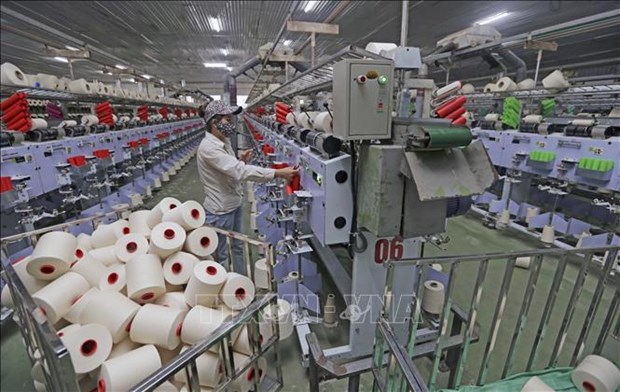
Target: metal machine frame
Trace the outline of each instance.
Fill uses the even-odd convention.
[[[571,249],[579,237],[579,246],[596,246],[620,243],[617,230],[620,213],[617,196],[620,191],[620,136],[598,138],[567,136],[558,132],[547,135],[507,130],[500,131],[476,128],[472,131],[476,137],[483,142],[494,164],[506,172],[503,187],[498,197],[488,192],[475,199],[476,206],[473,210],[498,227],[508,226],[537,238],[541,237],[535,230],[546,226],[566,237],[552,240],[555,246]],[[583,168],[579,164],[581,160],[588,160],[612,162],[611,168],[605,172]],[[552,202],[552,210],[527,217],[529,208],[534,208],[549,198]],[[618,126],[620,119],[599,117],[597,121],[602,129],[612,126]],[[544,124],[566,124],[571,118],[548,118]],[[535,156],[540,150],[551,156],[541,162]],[[574,197],[569,188],[577,188],[586,196]],[[587,202],[581,199],[591,198],[589,209]],[[596,219],[602,222],[601,228],[597,227]],[[540,184],[537,190],[531,186],[536,183]],[[556,212],[558,206],[564,213]],[[595,196],[591,189],[597,189]],[[516,216],[513,221],[509,216]],[[526,220],[524,225],[520,220]]]
[[[279,161],[299,165],[303,191],[295,194],[295,198],[311,201],[300,204],[307,206],[308,228],[291,236],[298,242],[307,238],[335,283],[346,304],[350,323],[348,344],[322,350],[310,329],[310,324],[317,321],[302,315],[297,317],[296,330],[303,355],[302,362],[305,366],[312,364],[312,358],[325,366],[321,378],[334,377],[339,378],[350,377],[350,390],[356,390],[359,383],[359,374],[371,370],[372,344],[376,330],[375,322],[381,310],[381,296],[387,275],[381,264],[389,258],[400,259],[419,257],[422,242],[442,240],[437,234],[444,231],[448,200],[481,192],[496,177],[481,144],[445,151],[456,145],[448,144],[422,152],[425,148],[409,143],[415,138],[430,138],[428,132],[447,132],[451,121],[421,118],[429,115],[432,81],[422,80],[414,86],[426,92],[417,118],[390,122],[389,134],[394,145],[355,141],[333,155],[348,158],[349,195],[332,195],[328,189],[314,188],[314,182],[307,172],[311,165],[305,157],[310,154],[322,169],[311,168],[322,173],[334,161],[330,156],[311,151],[318,148],[308,136],[316,132],[303,126],[278,123],[268,116],[246,115],[246,123],[255,140],[264,147],[261,159],[266,166]],[[349,77],[337,73],[337,61],[358,61],[359,51],[342,52],[306,73],[320,75],[316,80],[301,76],[272,93],[274,97],[313,92],[325,87],[335,77]],[[322,214],[326,224],[335,218],[324,211],[316,211],[313,199],[333,196],[341,212],[353,205],[351,217],[351,237],[329,236],[320,223]],[[421,183],[415,183],[415,177],[425,170],[423,166],[437,165],[455,176],[455,187],[436,182],[437,178],[423,178]],[[328,246],[339,243],[349,244],[353,251],[353,275],[348,276]],[[413,268],[407,273],[401,274],[396,285],[403,296],[414,291],[414,282],[410,278],[415,273]],[[419,331],[419,341],[431,341],[437,333],[432,326]],[[385,107],[379,96],[377,103],[372,100],[365,102],[379,113]],[[398,319],[406,318],[406,308],[398,308],[389,316]],[[396,333],[402,341],[407,337],[407,328],[398,328]],[[365,60],[368,72],[377,74],[372,60]],[[454,316],[466,320],[466,315],[455,306]],[[373,214],[382,214],[384,220],[372,220]],[[365,170],[365,165],[379,166],[378,170]],[[395,185],[393,191],[383,186],[384,182]],[[434,208],[442,212],[433,216],[428,213]],[[390,79],[394,72],[380,71]],[[258,185],[257,195],[267,193]],[[384,59],[376,62],[381,65],[392,62]],[[363,94],[353,86],[351,94]],[[273,97],[266,96],[258,101],[271,101]],[[449,129],[460,134],[465,128]],[[313,376],[311,366],[311,383],[319,382]],[[454,339],[454,345],[462,344],[462,340]],[[465,139],[471,140],[468,129]],[[410,80],[399,80],[406,85]],[[438,272],[438,279],[445,280]],[[257,224],[259,231],[264,228]]]
[[[472,131],[485,145],[495,165],[509,169],[569,182],[588,186],[605,188],[620,193],[620,163],[616,163],[610,172],[604,173],[592,173],[588,170],[578,168],[579,158],[589,157],[614,160],[618,159],[620,146],[620,137],[613,137],[605,139],[595,139],[584,137],[572,137],[561,134],[542,135],[519,132],[515,130],[500,131],[486,130],[477,128]],[[554,153],[555,157],[551,162],[541,163],[529,159],[531,153],[540,150],[546,150]]]
[[[151,125],[129,129],[42,142],[25,142],[21,145],[3,147],[0,152],[3,176],[7,176],[14,183],[13,190],[3,192],[3,236],[11,235],[21,231],[28,231],[63,220],[72,219],[109,212],[121,204],[135,204],[132,195],[139,194],[141,198],[149,198],[156,189],[155,184],[167,174],[177,169],[189,159],[202,137],[203,119],[190,119],[182,121]],[[73,157],[82,157],[82,166],[74,167],[66,162]],[[108,157],[97,154],[104,152]]]

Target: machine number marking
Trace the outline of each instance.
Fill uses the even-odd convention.
[[[394,237],[390,242],[388,239],[380,239],[376,242],[375,247],[375,261],[377,264],[381,264],[389,260],[396,261],[394,260],[399,260],[403,257],[404,251],[402,240],[398,237]]]

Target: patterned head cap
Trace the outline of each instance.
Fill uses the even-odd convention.
[[[204,109],[204,113],[203,115],[204,119],[208,122],[211,118],[217,115],[236,115],[242,112],[242,107],[238,106],[239,107],[230,106],[221,100],[214,100],[207,105]]]

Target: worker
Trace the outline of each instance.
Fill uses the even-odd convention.
[[[199,175],[205,194],[204,207],[206,211],[206,224],[219,228],[238,232],[242,232],[242,212],[243,186],[245,181],[267,182],[276,177],[290,181],[298,172],[297,168],[272,169],[247,164],[252,158],[252,150],[243,151],[238,160],[231,146],[230,137],[236,134],[236,115],[242,112],[242,107],[232,107],[220,100],[216,100],[201,108],[200,113],[207,125],[207,131],[198,148],[197,161]],[[235,240],[233,244],[233,258],[232,267],[235,272],[245,274],[245,265],[243,259],[242,241]],[[221,264],[230,267],[228,257],[228,248],[225,235],[219,235],[219,241],[215,256],[216,260]]]

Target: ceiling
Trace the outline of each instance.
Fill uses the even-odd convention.
[[[69,76],[68,65],[51,59],[43,51],[43,42],[56,47],[89,45],[94,62],[83,60],[74,63],[74,76],[113,82],[113,77],[101,73],[102,64],[110,65],[121,64],[172,83],[180,83],[182,78],[191,86],[199,86],[214,94],[220,93],[226,68],[208,69],[203,66],[203,62],[223,62],[233,68],[257,53],[258,47],[275,39],[292,5],[291,1],[2,1],[1,62],[10,61],[27,73],[52,73],[61,76]],[[424,54],[432,49],[438,39],[472,25],[476,21],[504,11],[509,12],[508,16],[492,24],[506,37],[591,15],[620,8],[620,1],[410,1],[408,45],[420,47]],[[318,35],[317,52],[319,56],[326,56],[349,44],[363,47],[370,41],[399,42],[400,35],[401,1],[350,1],[332,22],[340,25],[340,35]],[[602,72],[620,73],[620,25],[558,40],[559,51],[544,53],[542,68],[595,60],[613,59]],[[338,7],[338,1],[318,1],[310,12],[303,12],[308,1],[300,1],[293,16],[294,20],[322,22]],[[474,59],[455,66],[453,77],[474,77],[490,74],[489,67],[480,59]],[[307,38],[308,34],[285,32],[281,40],[291,40],[290,48],[298,48]],[[533,69],[536,58],[535,52],[518,48],[514,51],[525,60],[529,69]],[[252,81],[243,75],[238,81],[240,94],[247,93]],[[445,80],[445,71],[433,70],[436,80]],[[219,20],[219,32],[213,19]],[[303,51],[309,57],[309,46]]]

